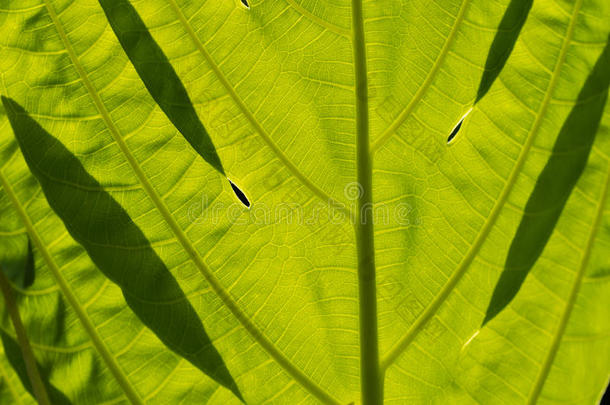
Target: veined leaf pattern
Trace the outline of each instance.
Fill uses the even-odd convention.
[[[596,402],[610,370],[610,340],[607,322],[609,250],[610,107],[602,97],[608,86],[596,72],[610,69],[604,51],[609,44],[610,4],[604,0],[306,1],[302,0],[208,1],[150,0],[29,0],[20,2],[0,1],[0,90],[7,111],[0,116],[1,260],[21,264],[29,242],[33,245],[35,284],[19,290],[20,308],[40,366],[56,391],[72,403],[132,402],[137,403],[211,402],[282,403],[357,403],[364,387],[364,404],[381,402],[375,389],[383,389],[384,403],[513,403]],[[561,160],[560,140],[579,131],[571,111],[592,128],[590,149],[551,228],[532,228],[531,243],[539,243],[535,263],[521,273],[519,283],[499,283],[512,244],[523,240],[519,225],[531,212],[528,202],[546,183],[545,165]],[[179,310],[155,313],[156,299],[188,310],[205,332],[215,371],[197,363],[190,333]],[[28,398],[5,357],[1,401]],[[237,198],[228,179],[243,191],[252,205],[245,207]],[[497,287],[511,297],[498,306],[492,297]],[[151,265],[165,269],[166,282],[158,283]],[[160,293],[171,283],[175,303]],[[497,310],[483,324],[490,303]],[[77,379],[70,377],[77,366],[84,370]],[[2,331],[13,336],[7,320]]]

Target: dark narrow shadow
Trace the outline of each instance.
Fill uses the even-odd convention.
[[[65,337],[66,329],[66,317],[67,311],[65,301],[65,297],[60,293],[58,292],[56,301],[57,303],[53,315],[54,330],[50,327],[45,327],[45,333],[49,335],[44,337],[49,340],[44,341],[54,346],[58,346],[62,341]]]
[[[13,283],[21,288],[28,288],[34,283],[35,279],[34,254],[31,242],[26,234],[17,235],[4,236],[1,244],[0,259],[0,264],[6,276]]]
[[[568,199],[585,168],[602,118],[610,84],[610,36],[606,46],[581,90],[576,103],[563,125],[553,148],[552,154],[540,175],[526,205],[524,213],[515,236],[512,241],[503,271],[493,293],[483,324],[488,322],[507,306],[517,293],[526,277],[540,256],[552,233]]]
[[[8,361],[17,374],[24,388],[34,397],[33,389],[27,372],[26,365],[24,361],[21,349],[17,341],[3,330],[0,330],[0,335],[5,355]],[[41,379],[50,398],[51,403],[55,405],[63,405],[72,404],[67,396],[53,385],[49,382],[50,369],[42,367],[37,361],[37,367],[40,373]]]
[[[500,73],[509,57],[513,49],[532,6],[534,0],[512,0],[504,14],[497,31],[489,51],[485,66],[485,68],[477,93],[475,104],[484,97]]]
[[[27,248],[27,252],[25,265],[24,269],[23,284],[22,283],[23,288],[28,288],[34,283],[35,279],[35,273],[34,254],[32,244],[30,239],[28,237]]]
[[[50,205],[63,221],[71,235],[84,247],[93,261],[106,276],[120,286],[128,305],[139,318],[170,348],[241,398],[240,393],[222,358],[210,340],[199,317],[169,270],[151,246],[147,238],[122,207],[85,169],[77,158],[61,143],[33,120],[22,107],[12,100],[1,97],[11,124],[28,166],[40,183]]]
[[[151,95],[170,120],[199,154],[220,173],[224,174],[223,166],[209,135],[197,114],[186,90],[168,59],[152,36],[136,11],[128,0],[98,0],[104,11],[111,26],[128,57]]]

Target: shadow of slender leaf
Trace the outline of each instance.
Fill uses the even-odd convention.
[[[9,280],[21,288],[28,288],[34,283],[35,279],[34,254],[31,242],[26,234],[3,236],[0,252],[0,263],[5,274]]]
[[[120,286],[127,303],[137,316],[171,349],[233,392],[241,399],[240,393],[222,358],[213,345],[194,309],[164,263],[158,256],[143,233],[116,200],[87,172],[78,159],[55,138],[30,117],[24,109],[13,100],[2,97],[11,124],[28,166],[39,181],[50,205],[63,221],[71,235],[85,248],[93,261],[107,277]]]
[[[153,98],[174,125],[201,156],[220,173],[225,174],[222,164],[210,137],[200,120],[185,88],[168,59],[153,38],[137,12],[127,0],[98,0],[101,5],[114,32],[143,82]]]
[[[513,49],[532,6],[534,0],[512,0],[505,12],[499,26],[489,51],[485,66],[485,69],[478,88],[475,104],[483,98],[500,73],[509,57]]]
[[[30,239],[28,238],[26,259],[22,283],[22,288],[28,288],[34,283],[35,279],[35,275],[34,254],[32,244]]]
[[[552,233],[568,199],[585,168],[602,118],[610,84],[610,36],[606,45],[580,92],[576,103],[563,125],[553,148],[552,154],[540,175],[533,191],[529,198],[516,234],[511,244],[502,274],[494,290],[483,324],[487,323],[508,305],[518,292],[523,282],[543,251]]]
[[[24,361],[21,349],[17,341],[3,330],[0,330],[0,336],[6,357],[10,364],[17,374],[24,388],[33,396],[34,395],[31,383],[27,372],[26,365]],[[37,361],[37,367],[40,372],[40,376],[46,390],[49,395],[52,404],[57,405],[71,404],[71,402],[65,394],[50,383],[49,378],[50,370],[43,368]]]

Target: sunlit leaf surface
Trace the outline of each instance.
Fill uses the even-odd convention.
[[[360,0],[262,0],[238,1],[120,0],[0,0],[0,248],[0,266],[10,275],[34,257],[32,285],[12,276],[23,318],[43,375],[57,403],[240,403],[360,403],[362,359],[368,352],[359,339],[360,306],[358,260],[369,246],[355,243],[363,228],[357,203],[372,193],[370,216],[373,225],[380,378],[385,403],[596,403],[610,375],[610,199],[610,108],[608,104],[610,4],[607,0],[379,0],[363,2],[363,19],[351,17]],[[6,345],[0,360],[0,403],[33,402]],[[372,170],[358,157],[366,134]],[[3,336],[15,338],[8,318],[2,317]],[[355,96],[366,85],[368,99]],[[362,26],[366,42],[360,41],[357,27]],[[372,175],[372,188],[361,180]]]

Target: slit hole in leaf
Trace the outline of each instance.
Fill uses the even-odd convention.
[[[455,137],[461,128],[463,121],[462,119],[454,128],[448,138],[447,143],[449,144]]]
[[[471,107],[462,117],[459,121],[454,127],[449,136],[447,140],[447,144],[450,144],[455,138],[459,132],[462,126],[464,121],[468,115],[469,115],[472,110],[472,108]]]
[[[243,191],[236,185],[230,180],[229,181],[233,191],[243,205],[250,209],[250,202]]]
[[[250,8],[249,4],[247,0],[240,0],[242,4],[245,8],[250,9]]]

